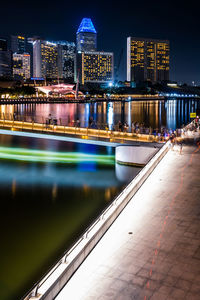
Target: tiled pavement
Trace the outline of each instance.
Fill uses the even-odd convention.
[[[57,297],[56,300],[115,300],[144,299],[160,300],[171,299],[184,299],[193,300],[200,299],[200,150],[192,155],[198,147],[194,145],[183,146],[183,152],[180,156],[178,149],[169,152],[163,159],[146,181],[85,261]]]

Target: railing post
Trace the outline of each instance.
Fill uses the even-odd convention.
[[[88,237],[88,233],[87,231],[84,235],[84,239],[87,239]]]
[[[62,259],[62,262],[63,264],[67,262],[67,257],[68,255],[66,253]]]
[[[38,291],[39,286],[37,285],[34,289],[30,296],[33,297],[37,297]]]

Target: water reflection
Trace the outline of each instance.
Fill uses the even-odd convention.
[[[82,162],[70,164],[42,163],[0,159],[0,186],[1,192],[0,203],[1,207],[0,214],[1,242],[0,255],[0,281],[1,285],[0,292],[0,299],[8,300],[21,298],[33,285],[77,238],[120,192],[135,175],[134,168],[116,165],[114,161],[110,165]],[[43,140],[29,138],[0,135],[0,147],[22,148],[57,151],[88,153],[92,155],[114,155],[114,148],[83,144]]]
[[[50,113],[52,117],[57,119],[59,124],[74,126],[76,123],[77,119],[79,119],[81,127],[89,127],[89,119],[91,118],[97,126],[99,126],[107,124],[110,130],[117,125],[120,120],[124,125],[125,121],[129,126],[129,130],[130,132],[132,122],[144,123],[145,127],[159,128],[163,127],[174,130],[178,127],[190,121],[190,112],[193,112],[200,108],[200,102],[197,100],[189,100],[184,99],[182,100],[151,101],[113,102],[107,102],[79,104],[30,104],[8,105],[1,105],[0,110],[1,116],[5,115],[6,118],[12,118],[13,113],[15,113],[19,119],[24,119],[31,122],[33,118],[38,122],[44,122]]]
[[[113,112],[113,103],[108,103],[107,115],[108,125],[109,130],[112,130],[113,124],[114,123],[113,120],[114,117]]]

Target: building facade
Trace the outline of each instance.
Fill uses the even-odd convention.
[[[11,51],[14,53],[19,53],[21,54],[26,53],[26,37],[24,36],[19,35],[17,36],[11,35]]]
[[[77,72],[79,76],[79,82],[83,84],[88,83],[105,83],[112,82],[114,78],[114,60],[113,53],[109,52],[100,52],[92,51],[90,52],[81,52],[77,54],[77,68],[78,68]]]
[[[11,67],[11,51],[9,51],[7,45],[7,41],[4,39],[0,39],[0,77],[10,77],[12,76]]]
[[[16,80],[26,80],[30,78],[30,54],[22,54],[14,53],[12,59],[13,57],[13,78]]]
[[[37,39],[33,41],[33,76],[39,78],[43,77],[44,78],[58,78],[58,47],[56,43],[54,43],[38,39]]]
[[[91,19],[87,18],[83,18],[79,27],[76,34],[77,51],[85,52],[86,51],[96,51],[97,47],[97,33]]]
[[[2,38],[0,38],[0,51],[7,51],[7,40]]]
[[[127,81],[137,82],[150,81],[154,83],[156,82],[167,81],[169,80],[169,62],[170,48],[169,41],[165,40],[160,40],[140,38],[128,37],[127,40]]]
[[[74,80],[74,72],[75,64],[76,48],[75,43],[71,42],[63,41],[65,42],[58,42],[58,68],[59,78],[61,78],[65,79],[70,82],[73,82]]]

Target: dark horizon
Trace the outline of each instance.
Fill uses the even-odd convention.
[[[198,86],[200,83],[200,61],[199,54],[200,42],[197,38],[199,34],[200,22],[198,18],[198,10],[191,4],[195,1],[190,1],[190,5],[177,1],[170,1],[166,3],[162,3],[155,1],[153,5],[146,0],[141,3],[136,3],[125,1],[121,4],[112,5],[114,4],[103,0],[98,4],[94,4],[91,0],[86,3],[79,1],[72,3],[67,3],[63,0],[59,0],[56,5],[45,0],[42,3],[37,0],[34,1],[34,6],[27,6],[27,1],[21,0],[11,5],[5,2],[1,4],[2,14],[0,21],[1,28],[0,37],[7,36],[13,34],[24,34],[28,36],[39,36],[51,41],[64,40],[76,42],[76,32],[83,17],[87,17],[91,18],[97,31],[97,47],[100,52],[101,50],[114,52],[115,65],[117,65],[121,50],[123,49],[123,55],[120,68],[120,79],[126,80],[126,37],[131,36],[157,39],[170,40],[170,80],[190,84],[194,81]]]

